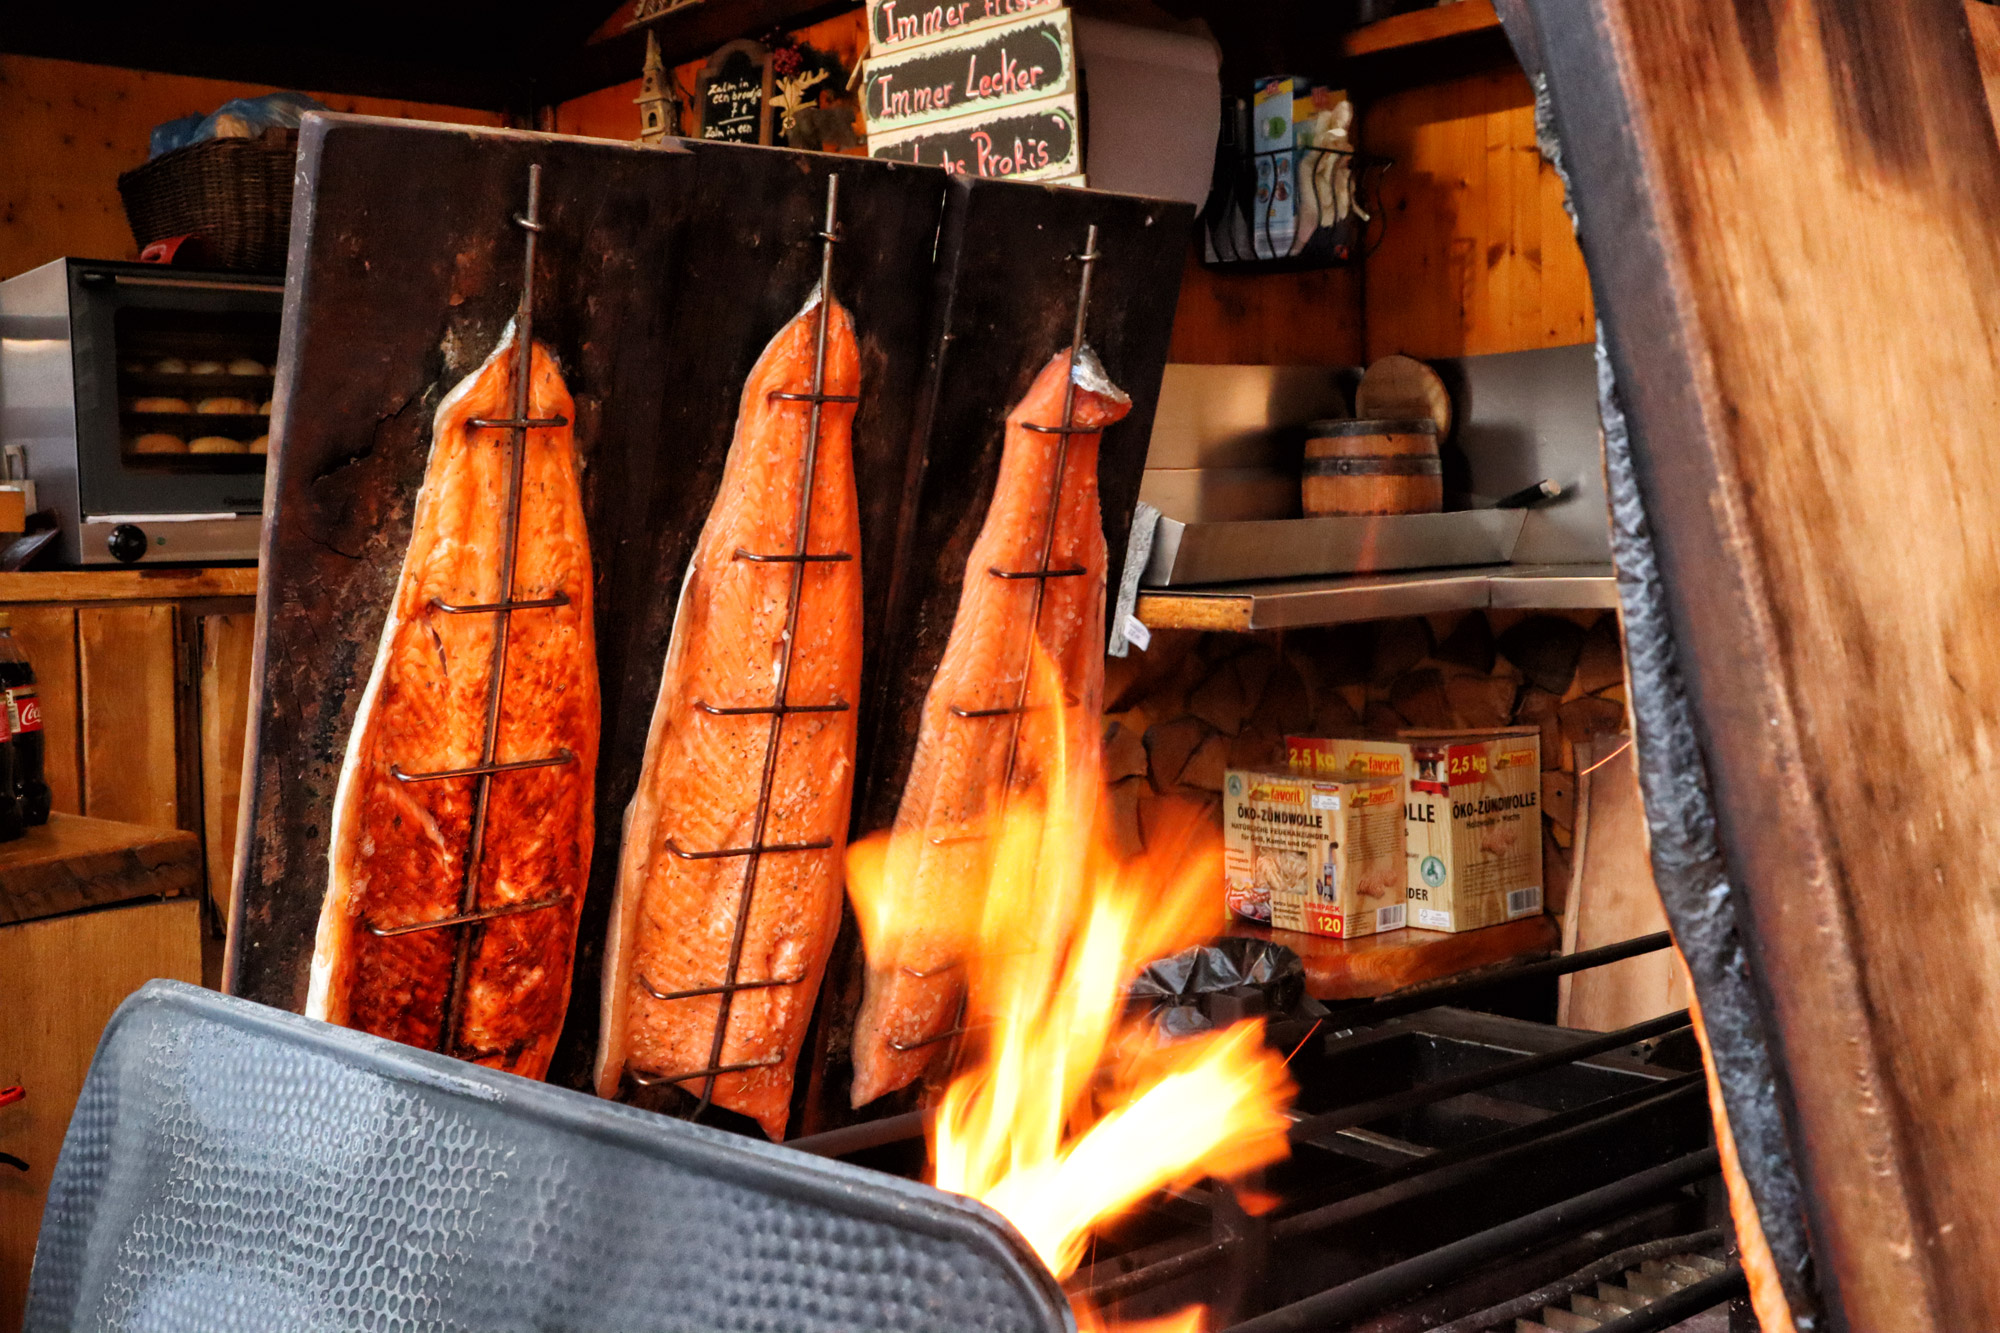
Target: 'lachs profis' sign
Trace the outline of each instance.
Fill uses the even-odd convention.
[[[1061,95],[1045,102],[1013,108],[996,116],[968,116],[886,132],[869,131],[868,147],[871,157],[943,166],[947,171],[980,176],[1045,180],[1077,174],[1081,168],[1074,95]]]
[[[927,123],[966,114],[983,113],[1071,91],[1075,85],[1075,63],[1069,11],[1056,11],[913,47],[873,59],[866,66],[863,109],[871,132]]]
[[[1063,8],[1063,0],[867,0],[867,13],[872,51],[879,52],[955,35],[1034,14]]]

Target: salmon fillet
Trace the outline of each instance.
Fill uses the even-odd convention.
[[[526,430],[512,597],[519,601],[564,596],[566,604],[513,612],[451,614],[437,607],[499,603],[510,451],[507,430],[475,427],[473,419],[507,419],[513,411],[517,334],[511,323],[493,353],[440,403],[409,545],[337,786],[330,838],[330,873],[312,963],[307,1015],[533,1078],[543,1078],[567,1009],[578,911],[589,872],[600,717],[589,553],[573,431],[567,426]],[[479,778],[405,781],[397,777],[473,767],[481,761],[494,642],[504,618],[509,634],[494,758],[501,763],[569,753],[569,762],[491,775],[483,850],[475,884],[475,907],[551,903],[470,925],[383,936],[376,932],[460,915]],[[574,419],[573,403],[551,354],[538,343],[532,351],[529,417]],[[456,1029],[447,1033],[446,1005],[463,938],[467,948]]]
[[[1130,404],[1087,349],[1075,360],[1073,424],[1092,433],[1070,434],[1059,487],[1051,485],[1063,436],[1030,427],[1060,427],[1071,358],[1067,348],[1050,361],[1009,416],[994,497],[968,558],[954,624],[924,705],[915,755],[884,856],[878,902],[855,902],[868,958],[866,987],[853,1038],[853,1104],[858,1107],[914,1081],[950,1044],[932,1039],[956,1026],[963,996],[965,949],[975,936],[1011,749],[1015,751],[1009,798],[1048,793],[1044,760],[1066,750],[1076,796],[1095,801],[1096,729],[1101,726],[1107,553],[1098,500],[1098,432],[1125,416]],[[1031,656],[1030,635],[1037,639],[1065,696],[1060,713],[1031,691],[1027,712],[968,718],[952,711],[1008,710],[1020,699]],[[1056,512],[1047,568],[1081,572],[1048,580],[1036,615],[1037,580],[996,576],[1040,569],[1052,502]],[[1043,731],[1063,725],[1061,752]]]
[[[753,1066],[713,1077],[712,1102],[756,1119],[773,1141],[782,1138],[789,1114],[794,1069],[840,918],[842,865],[850,812],[862,655],[860,532],[851,443],[854,403],[824,403],[811,488],[807,552],[846,559],[772,562],[739,556],[796,553],[811,404],[773,396],[811,392],[819,313],[818,292],[765,348],[748,377],[719,492],[700,535],[683,584],[637,790],[628,810],[606,963],[597,1080],[599,1095],[614,1097],[627,1070],[642,1080],[673,1082],[699,1097],[710,1080],[675,1077],[721,1066]],[[850,315],[835,302],[828,310],[823,394],[852,396],[859,391],[859,353]],[[740,923],[742,946],[735,981],[789,983],[662,1000],[655,996],[723,987]],[[799,605],[788,680],[780,668],[795,587]],[[721,850],[817,843],[813,849],[715,856]],[[760,832],[759,796],[767,762],[771,765],[770,799]],[[781,697],[797,712],[718,714],[709,709],[768,710]],[[713,1039],[726,1006],[728,1026],[718,1052]],[[747,883],[749,911],[738,923]]]

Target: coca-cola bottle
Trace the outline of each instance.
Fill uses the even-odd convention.
[[[8,722],[8,710],[0,707],[0,732],[7,733],[0,741],[0,842],[10,841],[22,838],[26,831],[18,798],[14,793],[15,748]]]
[[[45,738],[33,667],[11,634],[11,616],[0,610],[0,689],[5,689],[7,722],[12,735],[13,769],[10,788],[17,799],[21,820],[26,825],[47,824],[51,807],[51,795],[44,772]]]

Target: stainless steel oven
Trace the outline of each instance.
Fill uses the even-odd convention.
[[[283,289],[282,279],[170,269],[124,262],[62,259],[0,283],[0,443],[22,447],[39,504],[57,514],[62,560],[72,564],[253,560],[257,554]]]

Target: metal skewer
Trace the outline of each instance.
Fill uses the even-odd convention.
[[[928,836],[927,841],[938,846],[989,840],[1005,820],[1018,761],[1022,717],[1034,708],[1054,706],[1029,704],[1033,654],[1050,579],[1082,576],[1087,572],[1082,566],[1051,567],[1071,436],[1101,433],[1103,427],[1080,427],[1075,424],[1076,374],[1082,357],[1095,263],[1100,257],[1097,224],[1090,224],[1082,252],[1073,256],[1081,265],[1060,425],[1050,426],[1023,421],[1022,429],[1058,437],[1037,566],[1020,572],[988,567],[988,575],[1002,580],[1032,580],[1034,593],[1020,678],[1012,705],[989,707],[948,706],[949,715],[968,720],[1008,718],[1007,759],[996,812],[988,833]],[[956,1038],[969,1030],[964,1020],[965,1001],[962,996],[957,1017],[946,1030],[907,1043],[891,1039],[886,1043],[897,1052],[907,1052]],[[966,960],[958,959],[924,970],[903,966],[903,973],[924,980],[963,967]],[[1066,695],[1062,703],[1073,708],[1081,701]]]
[[[524,231],[523,281],[515,320],[515,369],[511,410],[506,418],[471,418],[472,428],[507,430],[508,484],[502,522],[498,601],[456,605],[433,597],[426,609],[443,615],[494,614],[499,616],[490,656],[480,759],[476,765],[423,773],[406,773],[394,762],[389,770],[400,783],[423,783],[468,777],[476,779],[470,832],[460,888],[458,913],[442,918],[387,926],[365,921],[366,928],[380,939],[430,931],[471,927],[493,920],[557,906],[570,899],[563,892],[540,900],[479,907],[478,900],[492,779],[497,774],[575,763],[575,754],[566,748],[551,756],[501,762],[497,756],[500,705],[504,689],[511,613],[570,604],[567,593],[517,601],[513,595],[528,430],[567,426],[565,417],[529,417],[533,360],[533,315],[537,242],[542,226],[539,214],[540,164],[529,165],[526,209],[511,220]],[[460,929],[436,1049],[457,1055],[474,931]]]
[[[735,995],[742,991],[801,985],[807,975],[742,981],[741,966],[758,871],[764,857],[774,854],[831,849],[833,838],[791,843],[765,843],[784,721],[791,714],[845,712],[853,706],[843,699],[821,704],[793,704],[789,697],[794,647],[802,609],[805,572],[808,564],[851,562],[852,552],[809,553],[810,521],[824,403],[858,403],[858,396],[825,393],[825,362],[830,319],[833,248],[838,242],[838,174],[828,175],[824,226],[817,234],[822,246],[811,390],[806,393],[772,392],[772,400],[810,404],[793,550],[785,553],[756,553],[738,547],[733,559],[791,566],[791,577],[775,699],[770,705],[720,706],[697,700],[695,708],[713,716],[768,715],[770,719],[751,838],[748,846],[707,851],[682,849],[669,837],[664,850],[678,859],[694,861],[739,857],[746,859],[724,979],[720,984],[666,992],[635,971],[635,983],[657,1002],[720,996],[708,1059],[703,1068],[673,1074],[631,1069],[628,1074],[640,1087],[703,1080],[699,1103],[689,1118],[698,1119],[712,1103],[717,1076],[776,1066],[786,1057],[783,1051],[766,1059],[724,1064],[722,1058]]]

